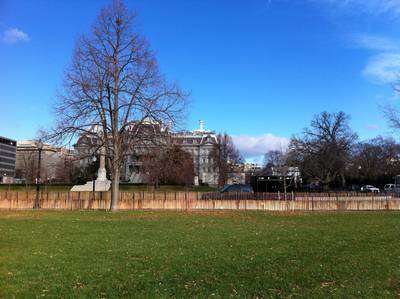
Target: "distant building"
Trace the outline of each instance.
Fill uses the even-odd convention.
[[[143,157],[153,150],[168,144],[173,145],[178,145],[184,150],[192,155],[195,174],[195,184],[201,184],[218,185],[218,171],[215,169],[211,153],[217,142],[217,138],[215,132],[204,128],[204,121],[200,121],[200,125],[199,129],[192,131],[170,132],[168,127],[146,118],[140,125],[140,127],[129,131],[135,131],[135,134],[140,136],[137,141],[127,154],[121,170],[121,176],[120,178],[122,182],[137,183],[148,183],[148,179],[144,163]],[[96,150],[97,144],[95,134],[89,135],[85,134],[80,137],[74,147],[76,152],[76,156],[80,159],[80,167],[86,167],[90,162],[90,158]]]
[[[272,167],[268,170],[265,170],[261,173],[258,174],[251,177],[251,184],[253,185],[253,189],[257,192],[275,192],[289,190],[294,190],[298,188],[302,182],[301,174],[298,167],[285,167],[281,168],[277,167]]]
[[[72,162],[72,152],[68,149],[50,146],[51,145],[44,144],[42,148],[41,157],[41,182],[71,182]],[[31,184],[35,183],[37,175],[38,159],[39,149],[37,140],[25,140],[17,142],[16,153],[16,177],[21,180]]]
[[[141,142],[130,155],[128,155],[122,171],[123,176],[120,180],[132,183],[147,183],[146,171],[143,167],[143,160],[140,158],[145,155],[150,149],[158,146],[158,144],[168,144],[177,145],[192,155],[195,174],[195,185],[200,184],[218,185],[218,173],[214,168],[213,162],[211,156],[211,152],[217,142],[216,133],[204,128],[204,121],[200,121],[200,125],[199,129],[192,131],[185,131],[173,133],[169,132],[168,128],[150,122],[144,123],[145,126],[153,129],[152,135],[159,140],[156,142],[148,142],[144,144]]]
[[[244,171],[247,173],[257,173],[263,170],[263,166],[257,163],[245,163],[244,166]]]
[[[244,184],[246,183],[246,179],[245,164],[243,163],[236,163],[232,165],[232,172],[228,174],[228,178],[226,184]]]
[[[161,123],[155,121],[149,118],[145,118],[140,124],[133,124],[131,128],[126,132],[129,134],[135,134],[136,137],[133,142],[135,144],[129,148],[130,152],[127,154],[121,170],[121,181],[123,182],[144,184],[149,182],[147,168],[146,170],[147,164],[145,157],[152,154],[156,153],[158,149],[170,143],[170,136],[169,127]]]
[[[211,156],[211,153],[217,143],[217,137],[214,131],[204,129],[204,121],[200,120],[199,124],[199,129],[192,131],[187,131],[175,133],[172,134],[172,143],[182,146],[182,149],[188,152],[192,155],[195,172],[198,182],[194,182],[200,184],[218,185],[218,172],[215,168],[214,162]]]
[[[16,141],[5,137],[0,137],[0,183],[12,183],[15,175],[16,155]]]
[[[250,184],[251,182],[251,178],[256,175],[260,174],[262,172],[263,168],[260,164],[256,163],[246,163],[244,164],[245,182],[246,184]]]

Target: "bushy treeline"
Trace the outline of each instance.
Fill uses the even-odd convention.
[[[309,127],[304,129],[302,133],[292,137],[287,152],[272,151],[266,154],[266,171],[272,167],[280,169],[291,167],[298,167],[300,171],[304,184],[316,184],[324,188],[349,188],[354,185],[372,184],[382,188],[385,184],[394,182],[394,176],[400,174],[400,145],[393,138],[380,136],[370,140],[361,141],[349,125],[349,116],[343,112],[333,113],[324,112],[314,117]]]

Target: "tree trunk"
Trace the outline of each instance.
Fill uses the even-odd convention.
[[[118,167],[114,166],[112,170],[112,174],[111,191],[111,197],[110,210],[112,211],[116,211],[118,210],[119,190],[120,170]]]
[[[341,186],[342,188],[346,187],[346,179],[344,174],[342,174],[341,177]]]

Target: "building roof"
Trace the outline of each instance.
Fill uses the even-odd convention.
[[[17,146],[16,145],[17,142],[15,140],[1,136],[0,137],[0,143],[9,145],[13,146]]]

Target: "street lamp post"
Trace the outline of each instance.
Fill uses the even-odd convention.
[[[40,209],[40,202],[39,198],[40,190],[40,185],[41,167],[41,157],[43,146],[43,144],[40,139],[37,143],[38,155],[38,165],[36,181],[36,196],[34,205],[34,209]]]
[[[92,198],[94,201],[95,197],[95,182],[96,176],[94,172],[93,177],[93,194]],[[92,157],[92,161],[94,164],[97,160],[96,156],[94,154]]]

